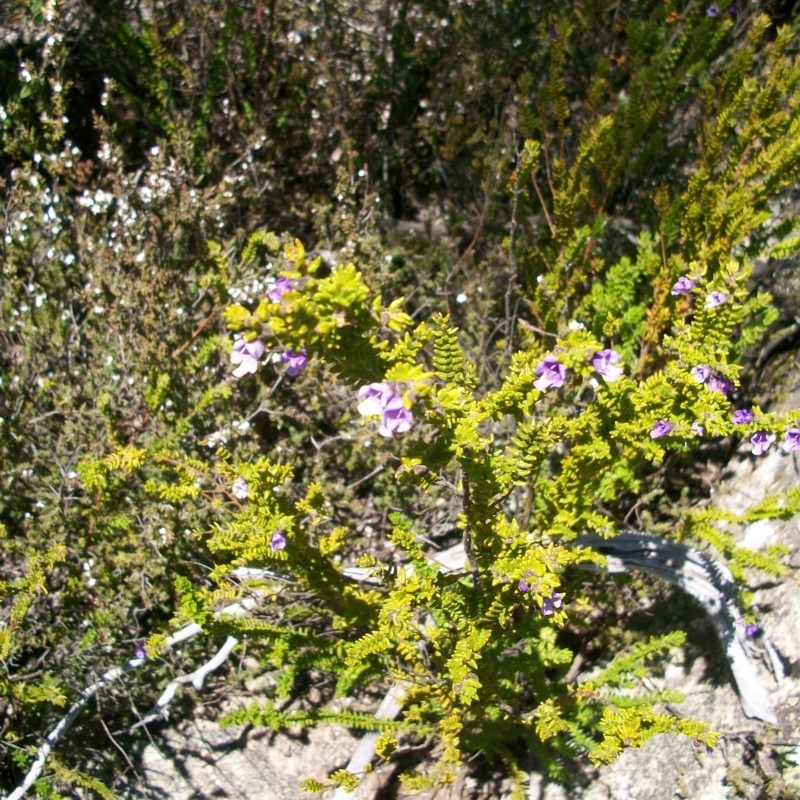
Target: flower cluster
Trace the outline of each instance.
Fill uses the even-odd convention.
[[[533,383],[534,387],[542,391],[552,388],[558,388],[564,385],[568,369],[558,359],[555,355],[549,354],[537,365],[534,371],[538,377]],[[593,353],[591,360],[592,366],[596,373],[609,383],[619,380],[624,374],[623,368],[617,364],[621,359],[621,355],[613,349],[604,349]]]
[[[239,339],[234,343],[230,361],[236,368],[233,372],[234,377],[240,378],[248,374],[254,374],[257,370],[259,362],[265,351],[265,344],[259,339],[250,341]],[[289,377],[296,377],[307,365],[307,355],[305,347],[297,352],[288,347],[283,353],[274,356],[278,361],[288,365],[286,372]]]
[[[735,387],[732,382],[716,374],[709,365],[698,365],[691,370],[691,374],[698,383],[707,383],[709,389],[716,391],[727,397],[732,393]]]
[[[731,382],[715,374],[709,365],[698,365],[691,370],[692,376],[700,383],[707,383],[709,388],[722,394],[727,397],[733,392],[734,387]],[[751,451],[754,455],[762,455],[769,451],[777,437],[764,430],[758,430],[753,433],[750,439]],[[755,420],[755,416],[751,409],[744,408],[734,409],[730,421],[735,425],[751,425]],[[787,430],[785,434],[784,447],[785,451],[795,451],[800,450],[800,428],[796,427]],[[673,426],[668,422],[660,421],[654,427],[650,434],[652,438],[658,438],[670,432]]]
[[[696,282],[687,276],[680,276],[671,289],[671,295],[676,296],[692,293],[696,287]],[[707,295],[705,303],[706,308],[715,308],[727,302],[730,298],[730,294],[717,290],[713,290]]]
[[[249,341],[245,339],[239,339],[234,344],[230,362],[237,367],[232,374],[238,378],[255,373],[258,367],[258,363],[265,351],[265,344],[259,339]],[[282,352],[273,353],[273,363],[283,363],[287,365],[286,374],[290,377],[296,377],[307,365],[307,353],[305,347],[296,352],[292,348],[288,348]],[[279,277],[267,293],[269,300],[274,303],[279,303],[284,294],[296,288],[292,280],[286,277]]]
[[[366,417],[380,417],[381,424],[378,433],[385,438],[392,438],[395,434],[407,432],[411,427],[414,417],[402,396],[398,394],[392,385],[388,383],[381,382],[369,384],[361,388],[357,394],[361,401],[357,407],[360,414]]]
[[[761,455],[767,452],[778,437],[763,430],[758,430],[750,437],[751,451],[754,455]],[[785,432],[784,449],[789,452],[800,450],[800,427],[792,427]],[[736,425],[751,425],[755,420],[755,416],[750,409],[736,409],[731,416],[732,423]]]

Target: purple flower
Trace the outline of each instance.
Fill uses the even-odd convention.
[[[713,18],[717,17],[720,13],[720,8],[715,4],[711,4],[706,10],[706,16]]]
[[[760,626],[754,623],[751,623],[746,626],[745,631],[745,636],[752,638],[758,635],[761,631]]]
[[[767,452],[775,440],[776,437],[764,431],[757,431],[751,438],[752,453],[755,455],[761,455]]]
[[[697,381],[702,384],[709,380],[713,373],[711,367],[707,365],[698,365],[691,370],[691,374],[695,379]]]
[[[714,375],[712,375],[708,382],[708,387],[713,391],[717,391],[727,397],[733,392],[734,388],[733,383],[724,378]]]
[[[552,593],[550,598],[543,598],[541,611],[544,616],[552,616],[556,610],[562,608],[563,604],[561,595],[554,591]]]
[[[694,434],[699,437],[703,437],[705,434],[705,427],[697,420],[692,423],[691,429]]]
[[[286,546],[287,542],[285,535],[280,531],[276,531],[271,535],[270,547],[273,552],[284,550]]]
[[[356,408],[362,416],[380,416],[386,399],[391,398],[395,393],[393,387],[387,383],[373,383],[361,388],[357,394],[361,401]]]
[[[566,368],[554,355],[548,355],[539,364],[535,369],[535,375],[541,376],[532,384],[541,391],[545,391],[550,388],[557,388],[563,386],[566,376]]]
[[[613,382],[622,377],[624,372],[622,367],[616,366],[621,358],[620,354],[612,349],[604,349],[594,354],[591,361],[593,369],[608,382]]]
[[[674,426],[671,422],[664,420],[659,420],[653,427],[650,432],[650,438],[655,439],[660,438],[669,434],[673,430]]]
[[[292,349],[287,349],[282,353],[282,361],[288,365],[286,372],[288,376],[295,377],[299,374],[301,370],[305,368],[307,364],[307,358],[306,349],[304,348],[296,354]]]
[[[381,425],[378,431],[380,435],[386,438],[391,438],[398,433],[404,433],[410,430],[413,419],[413,414],[407,407],[402,397],[396,394],[392,399],[387,402],[383,409],[381,417]]]
[[[794,427],[786,431],[785,438],[785,448],[790,451],[795,451],[800,450],[800,428]]]
[[[730,296],[726,293],[721,291],[712,291],[706,298],[705,307],[710,309],[717,307],[727,302]]]
[[[386,438],[391,438],[397,433],[403,433],[409,430],[413,421],[413,415],[406,405],[405,401],[390,384],[381,382],[370,384],[361,388],[357,394],[361,401],[357,407],[360,414],[367,417],[380,416],[381,423],[378,433]]]
[[[754,419],[753,413],[747,409],[737,409],[732,416],[732,422],[735,424],[739,424],[744,425],[752,423]]]
[[[694,290],[696,283],[691,279],[686,276],[681,276],[674,284],[671,290],[671,295],[676,296],[688,293]]]
[[[272,288],[267,293],[270,301],[274,303],[279,303],[284,293],[294,290],[293,282],[289,278],[283,277],[279,277]]]
[[[518,584],[518,590],[524,593],[529,591],[530,587],[527,581],[523,579],[521,579]]]
[[[141,660],[145,660],[147,657],[147,653],[145,647],[141,643],[137,643],[134,649],[134,659]]]
[[[738,7],[737,3],[732,3],[728,6],[727,10],[728,14],[732,16],[736,16],[738,13]]]
[[[239,339],[234,342],[233,349],[231,356],[231,363],[238,367],[232,372],[235,377],[239,378],[249,373],[255,373],[258,367],[258,361],[263,356],[265,349],[264,343],[259,339],[248,341],[244,339]]]
[[[242,500],[247,499],[249,492],[249,487],[247,482],[244,478],[240,476],[234,482],[231,489],[232,493],[237,499]]]

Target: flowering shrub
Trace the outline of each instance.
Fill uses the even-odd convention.
[[[716,737],[703,722],[679,719],[624,690],[646,662],[683,640],[679,631],[634,645],[603,614],[620,599],[611,580],[581,581],[576,566],[600,558],[575,542],[585,532],[614,537],[621,520],[643,509],[674,535],[713,547],[742,580],[745,565],[779,572],[778,551],[755,555],[739,548],[706,509],[687,510],[667,494],[670,468],[710,442],[740,446],[759,458],[777,444],[800,450],[800,417],[753,410],[741,359],[777,318],[773,301],[750,285],[751,260],[795,253],[791,217],[770,221],[800,172],[796,141],[797,72],[790,29],[773,30],[764,16],[679,11],[671,3],[617,4],[553,11],[552,4],[451,4],[446,13],[423,2],[376,10],[350,3],[276,5],[266,26],[244,4],[219,1],[195,7],[161,3],[149,23],[121,24],[111,12],[87,36],[110,72],[92,114],[97,126],[73,141],[69,89],[57,4],[48,3],[41,63],[10,64],[9,101],[0,107],[5,185],[0,339],[3,573],[0,655],[6,662],[4,736],[16,746],[1,764],[10,784],[31,761],[38,736],[81,691],[84,675],[132,653],[152,671],[114,706],[122,722],[179,663],[159,658],[165,619],[194,620],[213,636],[240,632],[277,682],[263,702],[230,717],[272,727],[309,721],[273,701],[296,696],[305,674],[324,675],[340,695],[397,683],[407,688],[402,719],[385,725],[378,749],[387,758],[399,742],[437,736],[437,756],[408,782],[446,781],[465,757],[480,750],[520,775],[525,748],[561,778],[576,753],[601,763],[661,732],[681,733],[698,746],[711,747]],[[567,623],[611,642],[595,679],[575,684]],[[252,592],[263,600],[249,620],[216,619],[219,604]],[[464,543],[465,563],[448,574],[426,558],[435,548],[457,541]],[[323,259],[292,238],[257,231],[265,218],[335,253]],[[447,190],[453,220],[407,220]],[[63,781],[103,787],[71,769],[72,752],[53,768]],[[356,728],[377,724],[362,714],[329,715]],[[87,725],[92,754],[104,748],[104,729]],[[784,516],[798,510],[792,497],[770,508]],[[366,38],[353,14],[381,33]]]
[[[398,573],[389,561],[376,559],[326,512],[322,486],[303,488],[292,481],[292,467],[264,460],[254,466],[266,491],[242,517],[235,510],[223,528],[211,535],[209,546],[230,558],[218,572],[222,580],[239,566],[266,567],[279,555],[283,581],[290,574],[299,591],[313,592],[330,616],[328,631],[340,630],[334,675],[340,692],[385,679],[411,688],[404,706],[404,720],[383,737],[379,752],[387,756],[399,737],[435,731],[442,740],[441,758],[424,776],[406,776],[411,785],[450,780],[462,756],[475,749],[490,749],[499,728],[508,736],[536,737],[555,757],[580,742],[595,763],[615,758],[623,742],[636,747],[658,732],[680,733],[710,749],[716,738],[704,723],[656,714],[643,699],[638,712],[615,712],[615,671],[588,692],[560,682],[573,656],[558,643],[557,630],[572,616],[601,602],[602,589],[573,580],[572,564],[596,557],[574,542],[586,531],[612,538],[618,530],[617,518],[600,510],[592,498],[611,504],[642,485],[671,449],[686,452],[709,437],[740,436],[737,426],[758,425],[750,439],[753,455],[763,455],[780,433],[793,442],[795,414],[780,417],[731,407],[726,393],[710,384],[717,373],[703,361],[713,340],[715,364],[728,364],[731,343],[724,331],[753,317],[765,300],[755,297],[678,322],[679,334],[665,339],[662,366],[645,379],[636,379],[618,351],[605,346],[581,325],[568,325],[546,353],[535,339],[512,354],[505,380],[489,393],[481,392],[447,316],[439,315],[418,324],[402,311],[402,298],[384,306],[352,262],[319,279],[299,241],[283,245],[283,273],[304,276],[278,303],[229,306],[225,318],[237,334],[262,336],[266,346],[303,339],[317,369],[343,375],[351,409],[368,420],[376,418],[397,459],[396,480],[435,497],[446,485],[459,497],[458,527],[466,558],[455,582],[424,559],[421,543],[426,532],[407,517],[395,513],[389,540],[414,573]],[[227,721],[275,725],[292,721],[269,704],[231,713]],[[721,533],[690,513],[677,525],[719,543]],[[368,589],[348,578],[347,563],[358,564],[372,579]],[[286,651],[272,664],[294,675],[300,654]],[[745,269],[728,279],[731,297],[740,289],[748,273]],[[655,639],[639,653],[643,662],[664,645]],[[267,551],[255,545],[263,530],[271,537]],[[254,512],[263,521],[257,533],[247,521]],[[760,567],[780,571],[778,563],[758,558]],[[314,645],[309,641],[302,660],[313,657]],[[379,379],[358,387],[361,375]],[[369,429],[356,427],[350,435],[362,437]],[[553,388],[568,393],[554,403]],[[705,281],[698,278],[691,291],[701,291]],[[530,713],[512,714],[510,708],[530,708]],[[530,644],[520,652],[515,645],[521,638]]]

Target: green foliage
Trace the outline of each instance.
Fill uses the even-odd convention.
[[[7,616],[0,631],[0,660],[7,660],[12,649],[16,635],[26,616],[32,607],[37,596],[46,593],[46,575],[55,569],[55,565],[64,560],[66,555],[63,545],[55,544],[43,553],[38,553],[20,547],[18,543],[9,540],[6,528],[0,522],[0,540],[4,547],[4,551],[10,553],[21,549],[26,561],[20,576],[12,581],[0,580],[0,602],[9,603]]]
[[[395,731],[403,729],[403,724],[389,720],[377,720],[374,715],[349,711],[333,711],[321,710],[285,712],[276,708],[273,702],[269,701],[262,706],[254,703],[245,708],[231,712],[222,717],[220,722],[224,727],[245,724],[267,727],[277,731],[287,728],[304,728],[324,722],[336,723],[357,730]]]
[[[287,539],[285,567],[319,607],[333,613],[329,623],[341,649],[325,667],[313,640],[297,651],[282,647],[287,674],[298,675],[291,663],[337,670],[348,688],[386,676],[406,690],[404,718],[413,725],[433,726],[442,748],[438,763],[426,774],[407,778],[414,787],[448,780],[464,753],[476,749],[493,751],[491,731],[501,722],[521,734],[532,727],[530,717],[509,715],[525,696],[536,710],[534,731],[543,744],[554,739],[550,758],[562,757],[577,745],[596,763],[611,761],[626,747],[639,747],[658,733],[678,733],[712,747],[716,737],[704,723],[679,719],[654,707],[675,694],[629,694],[650,659],[684,642],[681,631],[636,644],[586,683],[562,688],[547,673],[561,674],[573,657],[553,637],[567,617],[559,601],[567,567],[586,555],[568,544],[580,531],[593,530],[613,536],[616,521],[593,504],[592,498],[611,499],[645,479],[648,462],[660,461],[669,447],[687,451],[701,441],[697,423],[714,436],[735,433],[724,396],[698,383],[687,366],[711,362],[718,374],[737,377],[732,329],[751,320],[753,304],[740,289],[748,270],[729,271],[730,302],[676,321],[676,335],[664,337],[662,368],[645,379],[610,374],[599,384],[591,358],[604,346],[591,332],[575,329],[556,341],[550,352],[572,377],[557,394],[539,380],[542,351],[538,343],[518,354],[505,382],[480,397],[474,372],[467,366],[456,330],[443,315],[409,333],[420,338],[418,347],[408,347],[408,334],[376,328],[385,313],[377,298],[369,302],[361,274],[349,263],[321,282],[295,271],[287,301],[258,306],[258,333],[271,348],[273,338],[285,342],[290,331],[301,334],[292,347],[312,345],[322,365],[329,355],[340,378],[359,373],[343,367],[337,326],[325,324],[333,284],[348,309],[349,335],[362,337],[387,364],[384,380],[400,387],[421,428],[415,457],[406,460],[400,474],[428,494],[438,487],[429,477],[424,439],[437,441],[436,474],[454,476],[451,487],[460,497],[459,527],[465,551],[464,570],[447,573],[425,558],[413,521],[394,513],[389,539],[407,563],[397,569],[365,555],[361,560],[379,581],[379,589],[366,591],[348,585],[343,569],[318,546],[333,521],[319,515],[326,506],[323,487],[315,484],[291,506],[283,504],[292,473],[264,464],[256,469],[276,476],[265,493],[248,489],[248,510],[235,511],[231,525],[212,534],[211,549],[242,554],[229,565],[267,563],[270,553],[258,549],[278,531]],[[750,558],[728,546],[719,549],[735,562],[770,568],[776,563],[754,553]],[[522,526],[510,512],[510,499],[529,496],[530,513]],[[777,435],[787,423],[762,416],[756,425]],[[658,420],[671,421],[666,444],[650,435]],[[303,264],[303,247],[295,242],[284,253],[295,266]],[[492,430],[507,414],[518,421],[513,433]],[[263,629],[273,642],[280,629],[271,625]],[[260,628],[243,623],[240,629],[256,634]],[[242,524],[254,513],[259,525]],[[509,752],[497,747],[496,754],[509,760]],[[250,325],[243,313],[238,324]]]

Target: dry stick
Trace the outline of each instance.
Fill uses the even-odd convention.
[[[37,754],[22,783],[2,800],[20,800],[40,777],[49,754],[62,737],[67,733],[82,710],[100,689],[115,682],[124,675],[145,663],[145,658],[134,658],[121,667],[110,670],[89,686],[85,687],[65,715],[47,736],[43,744],[39,747]],[[187,676],[183,676],[172,681],[164,691],[151,712],[136,727],[160,716],[165,716],[167,708],[180,684],[192,683],[197,689],[201,688],[206,677],[226,661],[238,640],[229,636],[224,645],[211,660]],[[214,616],[219,617],[227,615],[242,616],[251,612],[258,602],[258,596],[253,596],[224,608]],[[166,639],[165,649],[170,649],[202,632],[202,627],[193,622]]]
[[[710,618],[730,666],[738,692],[741,706],[746,716],[777,725],[777,718],[765,689],[749,656],[745,622],[738,601],[737,589],[730,571],[724,566],[692,548],[664,539],[633,531],[626,531],[607,541],[595,534],[580,537],[576,543],[587,546],[605,555],[607,559],[606,570],[613,573],[640,570],[653,574],[678,586],[700,603]],[[592,570],[595,565],[585,565]],[[778,672],[775,678],[783,677]]]

